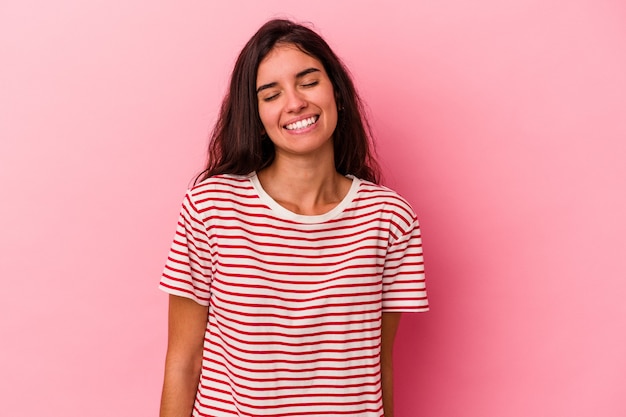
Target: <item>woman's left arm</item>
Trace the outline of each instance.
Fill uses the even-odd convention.
[[[394,417],[393,404],[393,346],[396,333],[399,324],[401,313],[382,313],[381,346],[381,356],[380,360],[381,366],[381,375],[384,413],[384,417]]]

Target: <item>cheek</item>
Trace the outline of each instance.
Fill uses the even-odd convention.
[[[325,93],[326,101],[326,106],[331,112],[336,113],[337,113],[337,104],[334,91],[331,89]]]
[[[265,106],[261,107],[260,105],[259,110],[259,117],[264,128],[266,130],[272,126],[271,119],[272,121],[272,116],[271,114]]]
[[[332,94],[328,100],[327,105],[328,111],[334,120],[335,124],[337,122],[338,114],[338,110],[336,102],[334,95],[334,93],[330,93]]]

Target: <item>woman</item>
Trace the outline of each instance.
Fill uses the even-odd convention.
[[[378,173],[370,149],[369,133],[361,105],[348,72],[323,39],[310,29],[286,20],[272,20],[259,29],[242,50],[234,68],[229,89],[211,138],[207,168],[184,200],[176,235],[159,287],[169,293],[169,333],[160,416],[392,416],[392,347],[401,312],[427,311],[420,236],[416,217],[406,201],[389,189],[376,184]]]

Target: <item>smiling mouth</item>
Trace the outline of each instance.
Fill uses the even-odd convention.
[[[310,117],[284,126],[285,129],[290,130],[294,130],[303,129],[308,127],[314,124],[319,120],[319,116],[315,115],[317,116]]]

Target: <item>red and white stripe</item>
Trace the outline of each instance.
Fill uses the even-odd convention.
[[[174,241],[161,279],[160,288],[171,294],[187,297],[209,307],[201,378],[193,416],[383,416],[379,361],[382,312],[415,312],[428,310],[424,279],[421,240],[416,216],[405,200],[387,188],[354,178],[350,192],[336,208],[321,216],[302,216],[284,209],[264,192],[256,176],[219,175],[208,179],[189,191],[184,201]]]

